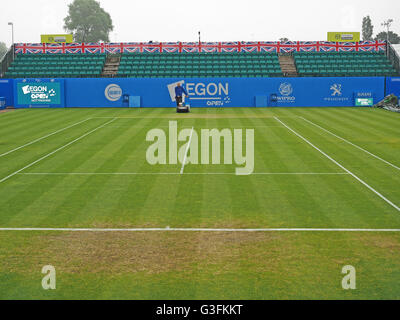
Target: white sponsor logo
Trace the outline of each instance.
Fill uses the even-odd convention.
[[[53,97],[56,96],[56,91],[53,89],[48,90],[48,86],[35,86],[27,85],[22,87],[22,88],[24,95],[32,94],[31,95],[32,100],[39,99],[49,99],[49,97]]]
[[[343,96],[342,89],[342,84],[337,83],[330,85],[331,95],[332,96],[324,98],[324,101],[331,102],[344,102],[349,101],[349,98],[345,96]]]
[[[357,95],[359,97],[372,97],[373,95],[373,93],[371,92],[358,92]]]
[[[120,86],[116,84],[111,84],[107,86],[105,90],[105,96],[109,101],[113,102],[117,101],[121,98],[122,94],[122,90]]]
[[[331,92],[332,90],[331,96],[341,96],[342,94],[342,86],[343,85],[335,83],[337,84],[333,84],[330,88]]]
[[[353,40],[354,38],[353,34],[342,34],[341,36],[341,40]]]
[[[293,103],[296,101],[296,97],[292,95],[294,90],[292,84],[284,82],[286,83],[280,83],[279,90],[280,96],[277,96],[277,101],[281,103]]]
[[[279,88],[279,91],[282,96],[290,96],[293,92],[293,88],[291,84],[289,83],[282,83]]]
[[[25,95],[30,93],[29,86],[29,85],[22,87],[23,92]]]

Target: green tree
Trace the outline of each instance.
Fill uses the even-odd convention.
[[[7,53],[8,49],[5,43],[4,42],[0,42],[0,60],[2,60],[2,59],[6,53]]]
[[[397,34],[391,31],[389,31],[389,42],[393,44],[400,44],[400,36]],[[383,31],[376,35],[375,41],[376,40],[378,40],[382,41],[387,40],[387,32]]]
[[[362,23],[362,36],[364,41],[368,41],[373,40],[373,31],[374,27],[372,24],[372,22],[370,17],[369,15],[365,17],[364,16]]]
[[[100,3],[94,0],[74,0],[74,2],[69,5],[69,11],[68,15],[64,20],[64,29],[68,32],[73,33],[75,42],[98,42],[100,41],[109,42],[109,33],[114,29],[111,17],[104,9],[100,7]]]

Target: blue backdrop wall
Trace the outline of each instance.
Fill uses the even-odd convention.
[[[309,106],[313,107],[332,106],[355,106],[355,97],[371,97],[376,102],[385,96],[385,78],[381,77],[365,78],[323,78],[193,78],[189,79],[173,78],[148,78],[144,79],[130,78],[112,78],[53,79],[15,80],[13,88],[14,92],[15,107],[43,106],[58,107],[126,107],[130,104],[123,96],[129,94],[131,102],[136,101],[134,105],[144,107],[175,107],[174,94],[174,88],[179,81],[185,87],[190,97],[190,105],[194,107],[247,107],[262,106],[277,106],[294,107]]]
[[[173,88],[177,82],[182,83],[190,96],[190,105],[194,107],[256,107],[256,96],[262,96],[267,97],[267,105],[272,106],[354,106],[354,96],[359,95],[373,97],[375,101],[382,99],[384,95],[384,78],[373,78],[250,78],[246,79],[234,78],[204,78],[182,79],[177,78],[163,79],[66,79],[66,107],[118,107],[123,105],[123,95],[140,96],[142,107],[175,107]]]
[[[0,79],[0,97],[4,97],[6,100],[6,106],[14,106],[14,93],[13,86],[14,80],[10,79]]]

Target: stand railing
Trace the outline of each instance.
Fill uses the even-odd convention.
[[[395,68],[399,76],[400,74],[400,56],[390,43],[388,43],[387,51],[387,55],[392,64]]]
[[[0,63],[0,78],[4,78],[5,73],[13,61],[14,59],[14,46],[11,46],[11,47],[6,54],[5,54]]]

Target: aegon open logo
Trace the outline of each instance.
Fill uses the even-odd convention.
[[[121,98],[122,94],[122,90],[120,86],[116,84],[111,84],[107,86],[105,90],[105,96],[109,101],[113,102],[117,101]]]
[[[171,101],[175,101],[175,94],[174,89],[178,83],[186,88],[186,90],[191,100],[204,100],[207,106],[222,106],[230,103],[231,101],[229,94],[229,83],[204,83],[200,82],[200,83],[187,82],[186,85],[184,80],[174,83],[169,84],[168,88],[170,95]]]
[[[49,91],[47,86],[33,86],[27,85],[22,87],[22,92],[23,90],[24,95],[31,95],[31,99],[34,100],[40,99],[43,100],[49,99],[49,97],[55,97],[56,93],[55,89],[50,89]]]
[[[201,97],[205,96],[212,97],[224,95],[229,95],[229,84],[227,83],[223,84],[221,83],[215,84],[217,83],[210,83],[206,85],[207,84],[201,83],[191,83],[187,82],[186,87],[187,91],[190,96],[197,96]]]
[[[23,92],[26,96],[26,94],[35,93],[40,93],[47,92],[47,86],[33,86],[27,85],[22,87]]]

